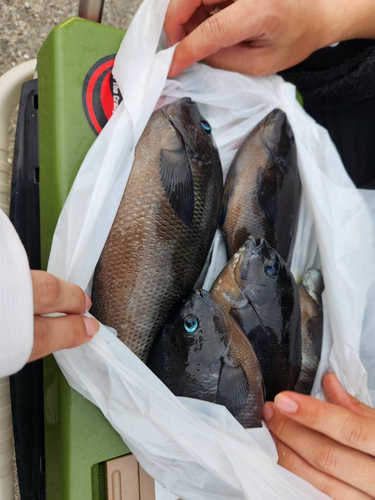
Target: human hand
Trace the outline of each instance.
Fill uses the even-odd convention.
[[[98,330],[100,325],[96,319],[85,317],[85,313],[91,306],[90,297],[77,286],[62,280],[44,271],[31,271],[34,300],[34,344],[29,361],[36,360],[61,349],[71,348],[89,342]],[[58,312],[67,315],[53,318],[40,316]]]
[[[277,72],[297,64],[309,56],[313,51],[340,41],[352,38],[371,38],[375,36],[375,2],[371,0],[316,0],[312,2],[308,0],[223,0],[170,0],[164,26],[169,45],[181,42],[176,49],[169,74],[170,78],[176,76],[197,61],[203,60],[213,67],[253,75],[261,75]],[[217,7],[221,10],[211,16]]]
[[[361,403],[344,391],[334,374],[330,372],[323,380],[323,387],[327,402],[323,402],[311,397],[291,392],[283,392],[276,396],[275,403],[266,403],[264,410],[264,419],[275,440],[279,456],[279,464],[306,480],[333,499],[346,500],[367,500],[375,497],[375,410]]]

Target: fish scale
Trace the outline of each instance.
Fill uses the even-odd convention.
[[[200,130],[190,144],[186,144],[189,134],[183,142],[163,110],[158,110],[152,116],[135,150],[135,160],[126,189],[94,275],[92,312],[101,322],[116,329],[118,336],[141,360],[145,361],[153,341],[163,322],[179,300],[191,291],[205,262],[217,225],[222,189],[222,174],[220,160],[211,136]],[[163,149],[180,152],[183,145],[197,152],[198,159],[201,155],[209,157],[207,162],[189,160],[194,186],[194,214],[191,225],[184,223],[171,205],[161,181],[161,153]],[[180,99],[171,111],[182,109],[189,120],[198,116],[196,105]],[[181,129],[185,123],[182,119],[177,124]],[[197,136],[202,142],[197,144]],[[176,169],[181,167],[176,163]]]
[[[246,241],[249,236],[262,237],[271,245],[288,264],[290,263],[298,220],[301,192],[301,185],[299,177],[296,146],[293,134],[285,113],[276,108],[260,122],[248,136],[236,154],[229,169],[224,190],[221,222],[227,245],[228,258],[232,257]]]

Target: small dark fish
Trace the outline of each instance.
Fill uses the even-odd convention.
[[[322,294],[324,289],[324,283],[322,274],[319,270],[312,268],[307,271],[304,276],[302,281],[298,286],[301,307],[302,335],[302,364],[300,376],[294,391],[310,395],[321,356],[323,328]]]
[[[217,227],[223,184],[221,162],[211,132],[211,128],[201,115],[197,106],[191,99],[184,98],[154,112],[149,121],[136,147],[134,163],[127,186],[95,272],[93,286],[93,304],[92,313],[103,323],[116,329],[119,337],[141,360],[146,360],[153,341],[162,324],[178,302],[191,291],[203,268]]]
[[[263,238],[256,239],[251,236],[245,244],[232,258],[213,284],[210,292],[215,301],[231,314],[245,333],[250,341],[259,360],[261,368],[266,391],[266,400],[272,400],[280,392],[284,390],[293,390],[299,376],[301,364],[301,316],[298,289],[293,277],[287,265]]]
[[[262,120],[248,136],[238,151],[230,167],[225,183],[221,216],[221,225],[226,237],[226,242],[229,259],[233,256],[246,241],[250,235],[265,238],[271,247],[289,264],[291,259],[298,219],[301,193],[301,186],[297,162],[297,151],[293,133],[285,113],[279,109],[275,109]]]
[[[175,395],[199,399],[224,405],[244,427],[261,427],[262,413],[264,403],[262,378],[258,361],[249,341],[232,317],[216,304],[208,292],[195,290],[171,315],[166,322],[151,351],[148,366]]]

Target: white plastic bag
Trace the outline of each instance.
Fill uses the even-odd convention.
[[[197,102],[203,115],[211,124],[225,173],[240,143],[257,123],[276,106],[287,113],[296,137],[303,194],[300,220],[292,266],[297,280],[309,265],[321,262],[326,288],[324,295],[325,324],[322,359],[313,392],[322,397],[320,378],[327,370],[334,370],[345,387],[366,403],[370,402],[366,372],[360,357],[366,362],[371,389],[375,394],[375,342],[372,333],[375,320],[374,309],[367,305],[374,295],[375,271],[374,213],[372,196],[358,191],[354,188],[326,131],[315,123],[296,102],[294,87],[276,76],[252,78],[196,64],[174,81],[166,80],[174,48],[156,53],[168,0],[145,0],[136,15],[118,53],[113,73],[125,98],[86,156],[60,217],[54,237],[48,269],[49,271],[86,289],[98,260],[118,208],[134,160],[134,149],[154,108],[187,95]],[[327,498],[304,481],[278,466],[276,449],[266,428],[244,430],[224,407],[205,402],[174,397],[138,358],[103,325],[100,331],[88,345],[54,354],[58,363],[71,386],[98,406],[132,451],[146,471],[169,490],[186,500],[271,499],[293,500]],[[206,278],[211,281],[219,269],[220,238],[217,234],[213,262]]]

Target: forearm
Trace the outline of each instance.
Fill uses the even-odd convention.
[[[349,2],[346,0],[320,0],[321,4],[323,25],[325,26],[325,35],[322,39],[322,47],[330,45],[334,43],[346,40],[362,38],[367,39],[375,38],[375,0],[352,0]]]

